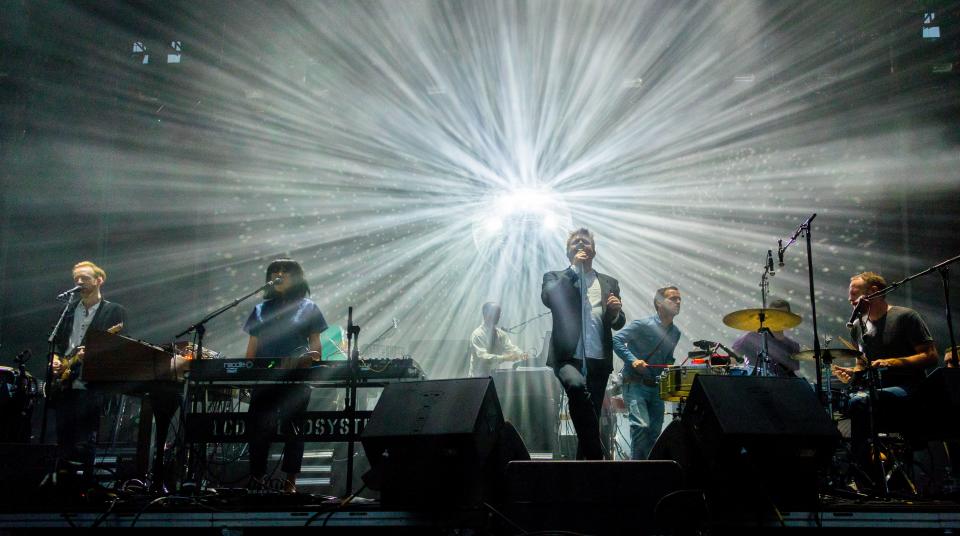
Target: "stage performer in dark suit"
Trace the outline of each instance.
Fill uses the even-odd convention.
[[[544,273],[541,300],[552,312],[552,330],[547,362],[553,369],[567,395],[570,416],[578,437],[577,459],[603,459],[605,450],[601,440],[599,418],[608,378],[612,370],[612,330],[624,327],[625,320],[619,295],[620,291],[618,281],[610,276],[596,272],[592,265],[596,250],[593,234],[585,227],[571,232],[566,242],[567,256],[572,265],[566,269]]]

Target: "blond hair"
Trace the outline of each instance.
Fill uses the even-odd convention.
[[[106,279],[106,272],[101,268],[94,263],[90,261],[81,261],[73,266],[72,273],[81,268],[90,268],[94,273],[96,277],[102,279],[104,282]]]

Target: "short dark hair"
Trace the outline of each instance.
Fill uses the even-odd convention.
[[[594,234],[588,229],[584,227],[579,228],[574,230],[569,233],[566,242],[568,246],[573,238],[580,236],[586,236],[594,246],[596,245],[595,240]]]
[[[776,309],[784,309],[788,312],[792,312],[789,302],[787,300],[780,298],[773,298],[769,304],[769,308]]]
[[[665,300],[665,295],[666,291],[671,290],[680,291],[676,286],[665,286],[667,287],[660,288],[656,290],[653,303],[654,305],[655,311],[658,311],[657,305]]]
[[[880,290],[887,288],[887,281],[880,274],[867,271],[855,275],[851,277],[851,281],[854,279],[863,279],[868,289],[871,287],[875,286]]]
[[[491,311],[495,309],[498,311],[502,311],[500,304],[497,302],[485,302],[482,307],[482,313],[485,318]]]
[[[301,266],[297,261],[287,258],[281,258],[273,261],[267,266],[265,276],[265,282],[271,282],[270,276],[274,273],[282,272],[292,275],[296,281],[287,291],[283,296],[286,299],[301,299],[310,294],[309,285],[304,276],[303,270]],[[272,286],[265,290],[264,297],[267,299],[275,299],[281,296]]]

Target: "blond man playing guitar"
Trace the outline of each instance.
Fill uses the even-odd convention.
[[[72,279],[78,288],[73,294],[61,327],[54,340],[55,351],[52,364],[54,384],[51,388],[56,394],[57,424],[57,437],[62,457],[68,461],[82,465],[86,469],[92,469],[95,451],[96,432],[99,426],[101,400],[99,394],[88,391],[82,383],[77,380],[82,362],[84,345],[88,332],[96,331],[122,332],[126,321],[126,310],[120,305],[103,299],[101,289],[107,277],[105,271],[92,262],[84,261],[73,266]]]

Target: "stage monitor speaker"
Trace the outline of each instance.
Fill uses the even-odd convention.
[[[364,479],[373,489],[379,488],[382,503],[419,506],[477,505],[486,499],[485,494],[497,486],[491,480],[499,474],[498,466],[506,463],[502,458],[524,457],[527,453],[522,444],[500,442],[502,436],[519,440],[515,434],[503,434],[504,422],[494,385],[490,377],[393,383],[386,387],[361,435],[361,440],[372,469]]]
[[[908,425],[907,435],[914,440],[960,440],[960,425],[957,425],[957,416],[960,412],[960,369],[954,368],[949,369],[941,367],[935,370],[920,383],[912,397],[912,417]]]
[[[680,420],[688,436],[697,444],[686,452],[696,454],[706,487],[739,497],[737,504],[764,510],[771,502],[781,509],[801,509],[815,507],[818,496],[818,472],[827,468],[840,437],[832,421],[818,401],[815,392],[805,380],[797,378],[723,376],[697,375]]]

